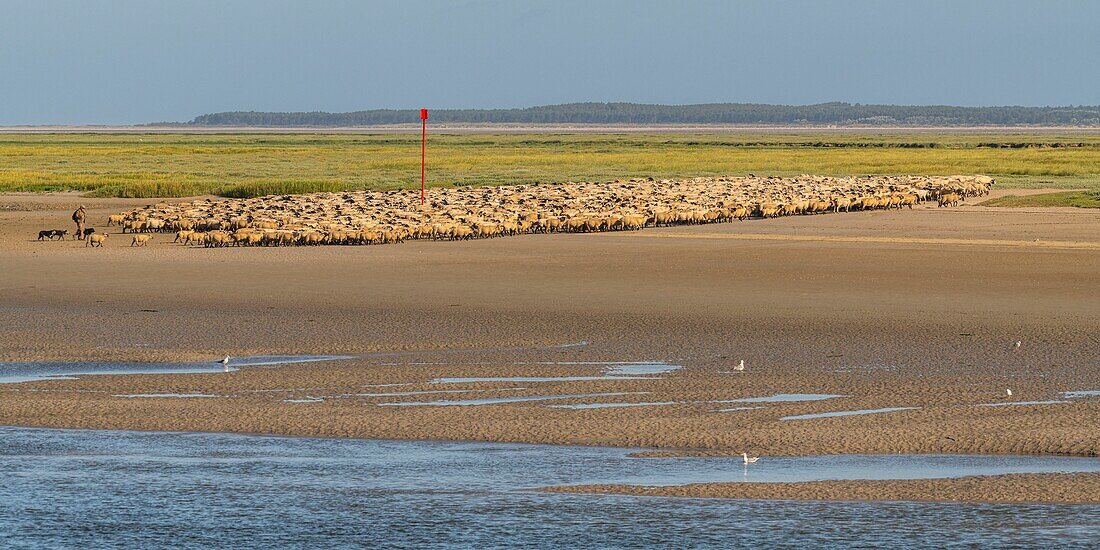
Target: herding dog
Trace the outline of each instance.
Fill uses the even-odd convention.
[[[39,231],[38,240],[40,241],[46,238],[53,240],[54,237],[58,237],[60,240],[64,240],[67,234],[68,234],[68,230],[51,229],[53,230],[47,230]]]

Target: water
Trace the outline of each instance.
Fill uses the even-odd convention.
[[[415,391],[380,393],[365,393],[322,395],[308,395],[302,398],[283,399],[283,403],[319,403],[329,399],[374,398],[401,397],[438,394],[475,393],[485,392],[491,390],[432,390],[430,391]],[[492,391],[519,391],[528,389],[520,387],[518,388],[500,388]],[[404,386],[410,384],[381,384],[366,387],[389,386]],[[426,403],[407,403],[411,405],[422,405]],[[264,391],[285,391],[283,390],[260,390]]]
[[[1063,397],[1068,399],[1086,397],[1096,396],[1100,396],[1100,390],[1080,390],[1076,391],[1071,391],[1063,392],[1062,395]]]
[[[578,410],[587,409],[610,408],[633,407],[660,406],[665,406],[688,403],[691,402],[673,401],[669,402],[646,402],[624,403],[613,402],[605,403],[588,403],[578,404],[548,405],[552,408],[574,409]]]
[[[491,390],[465,389],[458,390],[437,390],[415,391],[380,393],[363,393],[340,395],[335,397],[369,397],[374,398],[414,396],[423,395],[466,393],[481,393]],[[518,391],[525,390],[528,388],[500,388],[491,391]]]
[[[1010,406],[1033,405],[1060,404],[1070,403],[1069,401],[1061,400],[1040,400],[1038,401],[1024,401],[1010,402],[992,403],[980,404],[976,406],[991,407]]]
[[[523,402],[555,400],[595,397],[619,396],[636,394],[645,392],[607,392],[603,393],[575,394],[540,395],[536,396],[510,397],[483,398],[459,400],[444,400],[420,402],[401,402],[379,403],[378,406],[471,406],[514,403]]]
[[[771,396],[738,399],[728,400],[727,402],[763,403],[774,402],[785,402],[814,401],[845,397],[845,395],[829,394],[815,394],[794,393],[790,394],[775,394]]]
[[[1100,539],[1100,505],[1007,505],[887,502],[799,502],[550,494],[523,490],[548,485],[610,481],[637,483],[745,478],[739,458],[633,459],[628,449],[473,443],[404,442],[219,435],[0,428],[0,529],[5,547],[198,548],[236,546],[355,547],[749,547],[929,547],[979,545],[994,547],[1091,547]],[[1025,471],[1100,470],[1099,460],[1056,457],[847,456],[794,458],[766,457],[746,471],[750,481],[903,475],[928,476]]]
[[[820,413],[785,416],[780,418],[780,420],[794,420],[813,419],[846,416],[857,415],[876,414],[908,410],[914,410],[918,407],[886,407],[888,408],[839,411]]]
[[[694,401],[677,401],[655,402],[634,402],[630,403],[616,402],[605,402],[559,405],[548,405],[553,408],[580,409],[614,408],[627,407],[666,406],[689,404],[713,404],[739,402],[743,400],[698,400]],[[761,407],[739,407],[730,409],[722,409],[722,411],[755,409]],[[639,393],[650,393],[648,392],[636,392]]]
[[[683,366],[657,362],[620,363],[612,362],[607,362],[603,363],[573,363],[576,364],[599,364],[611,367],[605,370],[606,374],[614,376],[647,375],[662,374],[671,372],[682,368]]]
[[[186,374],[224,372],[227,368],[215,359],[209,361],[177,363],[106,362],[84,361],[60,362],[0,362],[0,383],[12,383],[47,380],[62,380],[91,375],[150,374]],[[349,359],[353,357],[347,356],[300,355],[298,356],[256,356],[232,358],[228,366],[229,371],[234,371],[243,366],[261,366]]]
[[[650,377],[610,376],[568,376],[546,377],[532,377],[519,376],[515,377],[444,377],[433,379],[429,382],[435,384],[450,384],[496,382],[527,383],[550,382],[579,381],[616,380],[656,380],[660,378]]]
[[[430,383],[437,384],[495,382],[529,383],[548,382],[583,381],[616,380],[632,380],[661,379],[653,375],[669,373],[684,367],[657,361],[629,362],[594,362],[572,361],[544,361],[533,364],[544,365],[563,365],[604,366],[604,374],[597,376],[586,375],[570,376],[524,376],[502,377],[446,377],[433,379]]]
[[[213,394],[189,393],[146,393],[144,394],[119,394],[113,395],[113,397],[132,398],[208,398],[227,397]]]
[[[864,365],[859,365],[843,367],[832,370],[836,373],[840,373],[871,374],[877,372],[896,372],[900,369],[897,365],[881,364],[868,364]]]

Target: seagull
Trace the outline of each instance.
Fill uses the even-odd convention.
[[[224,366],[225,372],[229,372],[229,365],[230,357],[228,354],[225,358],[218,362],[220,363]]]
[[[745,465],[756,463],[759,459],[759,457],[750,457],[744,452],[742,453],[743,457],[743,461]]]
[[[737,366],[733,367],[733,370],[740,372],[745,370],[745,363],[743,359],[742,359]]]
[[[1018,349],[1021,347],[1022,343],[1022,341],[1016,341],[1013,345],[1014,349]]]
[[[1011,389],[1006,389],[1006,392],[1007,396],[1011,397],[1013,394]]]

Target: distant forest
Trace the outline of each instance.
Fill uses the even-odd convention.
[[[438,123],[599,124],[714,124],[916,126],[1100,126],[1100,106],[1034,107],[1009,106],[987,107],[865,105],[835,102],[801,106],[732,103],[687,105],[661,105],[622,103],[577,103],[514,109],[443,109],[430,111],[430,121]],[[377,109],[343,113],[311,112],[223,112],[198,116],[187,124],[207,126],[362,126],[419,122],[417,109]]]

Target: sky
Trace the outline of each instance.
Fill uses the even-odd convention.
[[[380,108],[506,108],[585,101],[678,104],[729,102],[805,104],[833,101],[927,105],[1100,105],[1100,1],[958,1],[608,0],[304,1],[270,0],[0,0],[0,124],[121,124],[187,120],[204,113],[234,110],[339,112]]]

